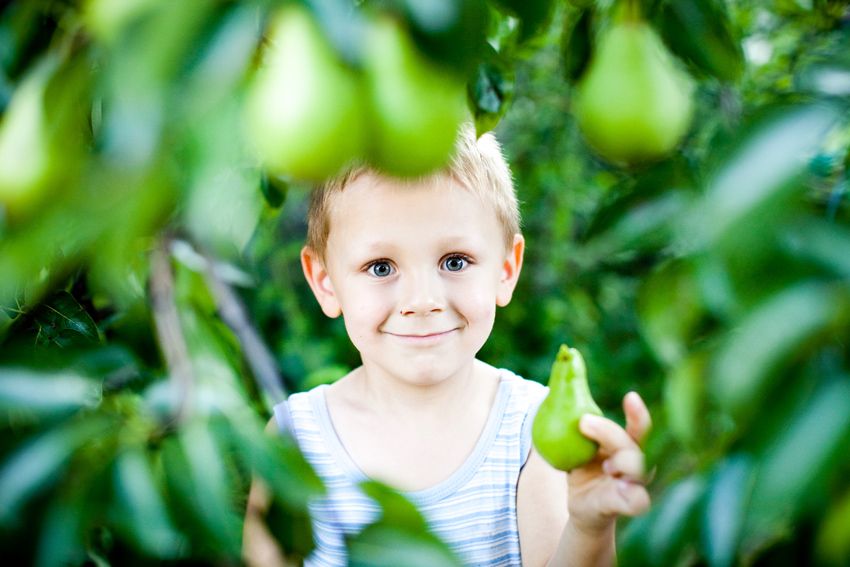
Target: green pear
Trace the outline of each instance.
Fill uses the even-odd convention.
[[[341,62],[309,12],[302,7],[291,5],[282,9],[272,24],[266,60],[249,88],[246,103],[246,116],[249,133],[266,165],[275,173],[288,174],[300,179],[321,180],[334,174],[349,161],[362,158],[365,153],[366,129],[365,104],[359,76]]]
[[[592,460],[598,449],[598,444],[584,436],[579,430],[579,420],[581,416],[588,413],[603,416],[602,412],[591,396],[587,380],[586,366],[578,350],[562,345],[552,367],[549,382],[549,392],[539,408],[532,426],[532,437],[534,445],[540,455],[555,468],[568,471],[581,466]]]
[[[465,79],[437,65],[418,50],[409,34],[397,20],[383,16],[373,22],[364,46],[364,68],[373,108],[375,137],[370,157],[373,164],[388,173],[403,176],[416,176],[426,174],[445,165],[453,151],[460,123],[468,117]]]
[[[579,127],[589,144],[603,157],[613,162],[632,163],[661,158],[675,147],[689,128],[692,114],[692,80],[677,64],[652,27],[639,16],[636,6],[629,0],[622,3],[609,26],[601,32],[594,52],[584,75],[580,80],[573,101],[573,111]]]

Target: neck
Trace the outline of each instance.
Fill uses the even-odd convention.
[[[408,415],[415,414],[448,414],[469,406],[469,401],[479,395],[488,385],[486,378],[490,376],[498,376],[498,371],[485,363],[475,360],[452,375],[434,383],[414,384],[397,379],[365,363],[355,374],[356,387],[360,392],[364,404],[385,415],[390,414]]]

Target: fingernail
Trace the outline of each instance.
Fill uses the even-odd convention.
[[[612,464],[611,464],[609,459],[606,459],[602,464],[603,471],[607,474],[611,475]]]
[[[618,490],[622,496],[626,497],[630,487],[631,482],[624,480],[617,480],[617,486]]]

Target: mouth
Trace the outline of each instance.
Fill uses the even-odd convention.
[[[388,335],[405,341],[418,344],[436,342],[448,336],[458,329],[451,329],[449,330],[440,332],[417,334],[404,334],[387,332]]]

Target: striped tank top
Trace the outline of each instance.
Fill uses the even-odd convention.
[[[417,507],[428,521],[430,529],[454,551],[466,566],[520,566],[521,562],[516,512],[516,492],[518,476],[531,450],[531,427],[534,416],[548,389],[538,383],[524,379],[502,368],[500,385],[485,427],[472,453],[458,470],[437,485],[421,491],[404,493]],[[346,452],[332,426],[325,401],[323,385],[307,392],[295,394],[273,409],[281,432],[292,431],[304,455],[325,484],[328,494],[310,504],[316,548],[305,561],[305,567],[346,567],[348,558],[343,536],[356,534],[379,517],[380,507],[359,489],[358,483],[368,480]]]

